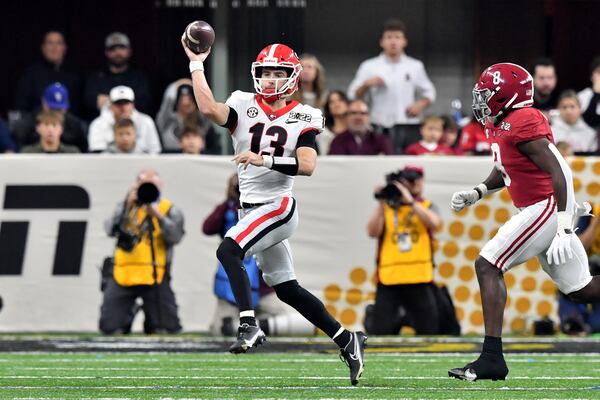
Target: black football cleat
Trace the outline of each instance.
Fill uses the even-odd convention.
[[[473,363],[469,363],[465,367],[452,369],[448,371],[448,376],[458,379],[470,381],[483,380],[490,380],[494,381],[501,380],[505,380],[509,371],[503,357],[501,356],[495,356],[491,357],[481,357]]]
[[[231,345],[229,349],[230,352],[235,354],[244,353],[249,349],[257,346],[261,344],[266,341],[266,336],[262,330],[258,326],[254,326],[244,323],[238,329],[238,333],[236,342]]]
[[[367,345],[367,336],[362,332],[353,332],[351,335],[351,339],[347,345],[342,349],[340,349],[340,359],[349,367],[351,384],[356,385],[358,384],[358,380],[361,376],[364,369],[364,350]]]

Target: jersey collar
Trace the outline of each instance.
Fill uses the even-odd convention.
[[[297,101],[291,101],[287,103],[285,107],[277,111],[273,111],[270,106],[269,106],[262,101],[262,97],[260,94],[256,94],[255,97],[256,102],[270,120],[272,121],[278,118],[287,113],[299,104]]]

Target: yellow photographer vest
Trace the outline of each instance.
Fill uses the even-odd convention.
[[[380,247],[378,261],[378,275],[380,283],[387,285],[425,283],[432,282],[433,275],[432,242],[426,226],[414,212],[411,206],[401,206],[396,210],[384,203],[384,210],[385,226],[383,235],[380,241]],[[417,202],[427,209],[432,202],[426,200]]]
[[[115,280],[120,286],[151,285],[155,284],[154,273],[152,263],[152,256],[148,232],[143,232],[143,236],[130,253],[118,247],[115,252],[113,276]],[[166,268],[167,249],[158,220],[153,217],[153,237],[155,254],[157,266],[156,271],[157,279],[157,284],[162,283]],[[146,218],[148,214],[142,209],[137,209],[134,215],[129,215],[130,221],[135,221],[135,225],[132,229],[137,235],[139,232],[139,227]],[[161,199],[158,207],[161,213],[166,215],[173,204],[165,199]]]

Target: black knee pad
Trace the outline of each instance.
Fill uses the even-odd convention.
[[[232,238],[226,237],[221,243],[216,251],[216,255],[219,261],[224,265],[226,264],[222,261],[229,257],[233,257],[238,258],[243,260],[244,256],[244,253],[242,249]]]
[[[288,304],[295,304],[303,300],[303,290],[296,280],[292,280],[276,285],[272,286],[275,291],[278,298],[282,301]]]

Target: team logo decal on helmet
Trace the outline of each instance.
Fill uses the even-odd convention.
[[[533,79],[527,70],[518,65],[510,63],[499,63],[488,67],[481,75],[473,90],[473,112],[478,122],[484,124],[488,118],[495,124],[499,117],[510,110],[532,106],[534,90],[533,85]]]

